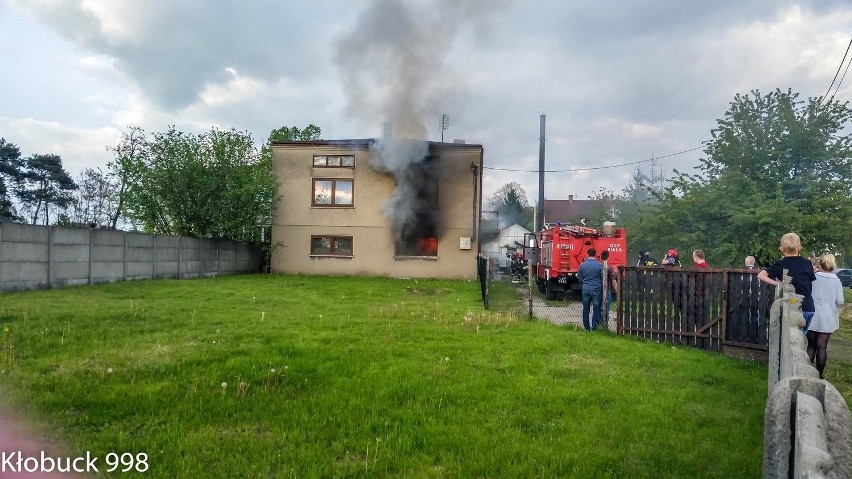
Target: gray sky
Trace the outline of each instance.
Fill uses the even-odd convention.
[[[736,93],[791,88],[805,97],[825,94],[852,35],[852,4],[838,1],[808,2],[756,0],[684,1],[680,0],[594,1],[425,0],[402,2],[391,0],[269,1],[105,0],[0,0],[0,135],[21,148],[23,154],[58,153],[74,177],[85,167],[104,167],[111,157],[107,150],[129,125],[162,132],[170,125],[197,133],[213,126],[250,131],[259,145],[275,127],[319,125],[326,140],[381,136],[383,122],[389,118],[431,140],[439,140],[438,116],[445,112],[451,119],[445,138],[484,144],[486,167],[531,170],[538,167],[539,114],[547,113],[547,170],[599,167],[634,162],[700,147]],[[635,170],[634,166],[547,174],[546,198],[586,197],[602,187],[620,192]],[[532,203],[537,197],[537,174],[487,169],[485,177],[486,195],[512,180],[523,184]],[[690,171],[702,156],[700,150],[659,160],[664,171]],[[852,76],[839,87],[837,99],[852,100]]]

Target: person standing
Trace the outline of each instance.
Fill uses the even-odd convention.
[[[667,253],[663,260],[662,265],[665,267],[675,267],[680,268],[682,265],[679,259],[679,255],[677,249],[670,249]]]
[[[694,268],[698,268],[705,269],[710,267],[705,260],[705,254],[702,250],[698,249],[693,252],[693,256]]]
[[[805,335],[813,318],[815,309],[812,294],[812,284],[816,279],[811,261],[798,255],[802,249],[800,237],[795,233],[790,232],[782,236],[779,249],[785,257],[759,272],[757,277],[760,281],[777,287],[783,278],[783,270],[787,269],[796,294],[803,295],[802,310],[805,321],[805,326],[802,330]]]
[[[815,308],[815,312],[809,328],[806,334],[807,338],[807,354],[812,363],[816,358],[816,367],[819,372],[820,378],[824,379],[824,370],[827,358],[827,345],[831,335],[839,326],[839,309],[844,304],[843,287],[839,279],[833,272],[836,266],[836,261],[833,255],[828,254],[818,258],[819,270],[815,272],[816,279],[813,284],[812,294]]]
[[[597,252],[593,247],[587,250],[587,257],[580,266],[578,270],[577,276],[582,285],[582,305],[583,303],[582,315],[583,327],[587,330],[595,330],[601,318],[603,266],[595,257]],[[590,326],[589,319],[590,308],[592,308],[592,319]]]
[[[609,314],[611,305],[617,298],[618,282],[617,272],[616,269],[608,264],[609,253],[608,249],[601,252],[600,257],[606,272],[606,297],[603,298],[604,302],[604,310],[603,319],[608,324],[610,316]]]

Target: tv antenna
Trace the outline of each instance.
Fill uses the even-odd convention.
[[[443,114],[440,116],[439,123],[439,127],[441,131],[441,142],[445,141],[444,140],[444,131],[448,129],[449,125],[449,117],[447,114]]]

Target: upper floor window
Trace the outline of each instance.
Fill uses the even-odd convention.
[[[312,206],[353,206],[353,199],[354,179],[313,179],[313,191]]]
[[[313,167],[346,167],[351,168],[355,166],[355,155],[313,155]]]

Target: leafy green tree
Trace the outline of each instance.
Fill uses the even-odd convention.
[[[117,228],[118,220],[123,217],[126,206],[126,201],[130,184],[130,175],[138,171],[137,165],[142,164],[147,157],[149,145],[145,131],[138,127],[130,127],[127,131],[123,132],[121,138],[115,146],[109,148],[114,154],[114,160],[108,163],[107,179],[115,185],[115,196],[114,200],[115,206],[109,219],[109,224],[113,229]]]
[[[517,224],[525,227],[529,226],[533,219],[530,214],[530,205],[525,191],[519,183],[515,182],[511,182],[504,185],[500,188],[486,200],[487,207],[498,212],[499,227],[502,229]]]
[[[30,213],[33,225],[41,218],[44,225],[50,224],[50,214],[51,208],[67,208],[73,201],[73,192],[77,186],[67,171],[63,168],[61,158],[54,154],[34,154],[24,160],[21,172],[21,181],[16,187],[16,195],[24,207]]]
[[[812,98],[804,101],[791,91],[777,90],[765,95],[757,91],[744,95],[736,95],[724,117],[718,121],[696,174],[679,173],[660,196],[655,213],[645,223],[646,231],[655,231],[658,238],[685,249],[704,248],[711,265],[740,265],[745,255],[754,255],[760,264],[772,263],[779,257],[778,240],[786,232],[797,231],[802,238],[805,253],[834,253],[846,257],[852,250],[852,240],[847,226],[852,218],[852,135],[846,129],[852,116],[848,103]]]
[[[167,131],[153,134],[149,140],[143,140],[141,129],[125,136],[118,149],[116,161],[111,164],[114,176],[121,179],[123,187],[123,207],[127,218],[147,231],[168,234],[228,238],[246,242],[259,240],[261,228],[269,224],[273,197],[277,184],[271,170],[271,157],[259,154],[250,134],[232,129],[227,131],[214,128],[208,132],[197,135],[181,132],[171,126]]]
[[[22,164],[20,150],[16,145],[6,142],[5,138],[0,138],[0,216],[15,220],[21,219],[16,213],[12,199],[13,188],[15,184],[21,180],[21,172]]]
[[[280,128],[272,130],[269,136],[269,142],[278,141],[315,141],[320,139],[321,129],[317,126],[313,124],[310,124],[303,129],[294,126],[290,127],[284,126]]]

